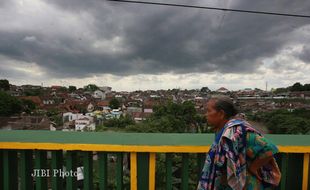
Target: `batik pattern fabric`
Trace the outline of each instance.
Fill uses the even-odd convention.
[[[199,182],[197,189],[198,190],[259,190],[268,189],[268,184],[264,184],[248,171],[247,173],[247,165],[257,158],[264,158],[273,155],[278,152],[278,148],[261,135],[257,130],[253,129],[249,123],[243,120],[233,119],[226,123],[222,130],[215,134],[215,139],[208,153],[207,153],[205,162]],[[264,168],[260,169],[264,179],[268,179],[268,169]]]

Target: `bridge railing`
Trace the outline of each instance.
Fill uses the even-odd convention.
[[[174,134],[140,133],[96,132],[72,132],[50,131],[0,131],[0,189],[8,190],[17,189],[75,189],[83,187],[83,189],[98,189],[102,190],[111,189],[151,190],[156,189],[195,189],[202,168],[206,153],[214,138],[214,134]],[[279,147],[280,153],[276,157],[282,173],[282,179],[277,189],[286,190],[309,189],[309,169],[310,135],[265,135]]]

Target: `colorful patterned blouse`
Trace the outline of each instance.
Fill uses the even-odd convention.
[[[215,134],[215,140],[210,149],[207,155],[197,189],[198,190],[260,190],[269,189],[268,184],[262,182],[249,172],[247,172],[247,165],[248,165],[257,158],[263,158],[271,156],[277,153],[278,151],[277,147],[265,138],[257,131],[251,127],[251,125],[243,120],[233,119],[228,121],[221,131]],[[268,168],[262,168],[262,176],[265,181],[270,181],[273,179],[268,178]]]

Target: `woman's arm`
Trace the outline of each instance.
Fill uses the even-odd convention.
[[[250,172],[254,175],[260,180],[262,180],[262,179],[259,173],[259,168],[260,168],[269,162],[273,157],[274,156],[267,156],[269,157],[259,158],[255,159],[248,168]]]

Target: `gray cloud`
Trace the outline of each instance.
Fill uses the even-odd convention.
[[[291,41],[290,34],[297,28],[309,24],[309,20],[303,19],[263,15],[254,15],[238,13],[227,13],[211,11],[154,6],[127,4],[95,0],[87,1],[78,0],[57,1],[45,0],[50,10],[46,15],[46,21],[32,15],[31,19],[24,23],[21,17],[13,17],[17,8],[14,3],[6,4],[0,3],[1,9],[6,6],[6,17],[12,16],[11,20],[23,26],[17,30],[4,27],[0,27],[0,54],[13,59],[28,62],[34,62],[41,66],[48,76],[61,78],[74,77],[85,77],[97,74],[111,73],[116,75],[155,74],[172,72],[177,73],[201,73],[217,71],[224,73],[238,73],[255,72],[264,58],[274,56]],[[234,8],[267,11],[286,12],[300,14],[307,13],[310,8],[310,1],[281,1],[280,5],[266,0],[257,2],[241,1],[230,2],[230,7]],[[298,56],[305,61],[309,61],[309,49],[305,48],[304,53]],[[219,1],[215,6],[224,6],[227,1]],[[39,26],[33,28],[29,27],[32,22],[39,23]],[[182,1],[191,5],[194,1]],[[52,11],[58,12],[49,16]],[[203,5],[212,5],[207,2]]]
[[[299,53],[299,58],[305,62],[308,63],[310,63],[310,47],[309,45],[305,45],[304,47],[303,45],[303,48],[300,54]]]

